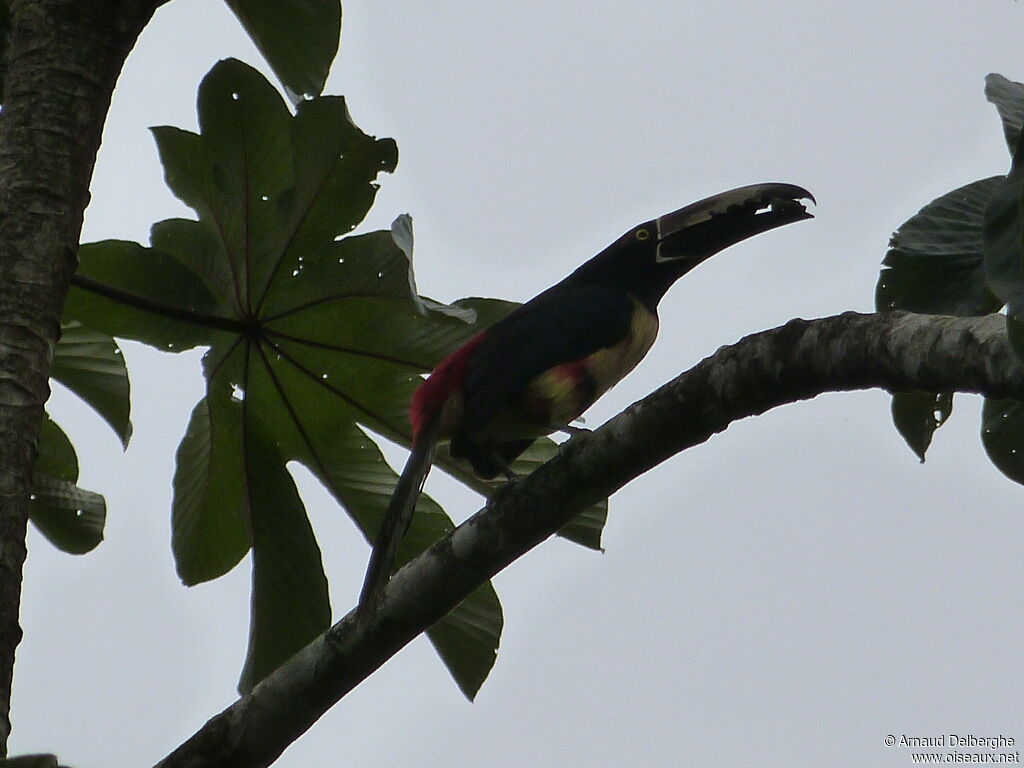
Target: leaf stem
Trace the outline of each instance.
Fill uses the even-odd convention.
[[[71,281],[74,286],[123,304],[165,317],[197,325],[245,334],[250,331],[252,325],[239,319],[214,315],[176,307],[125,291],[76,273],[72,276]]]

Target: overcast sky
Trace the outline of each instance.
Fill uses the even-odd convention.
[[[1000,734],[1024,741],[1024,544],[1024,492],[989,465],[977,440],[979,400],[963,395],[922,466],[890,426],[888,395],[871,392],[825,396],[751,419],[649,472],[614,497],[602,555],[552,539],[496,577],[507,621],[497,665],[473,705],[464,700],[426,640],[418,639],[331,711],[277,762],[285,768],[315,766],[909,766],[910,749],[884,747],[885,735]],[[342,47],[326,92],[348,96],[352,118],[368,133],[396,138],[401,156],[363,230],[383,227],[403,211],[414,216],[419,289],[440,300],[479,294],[523,300],[556,281],[632,225],[733,186],[770,180],[803,184],[819,199],[815,219],[761,236],[717,256],[678,284],[662,303],[661,337],[639,369],[586,415],[595,426],[727,342],[792,319],[871,309],[877,270],[892,230],[930,199],[964,183],[1007,170],[1008,157],[996,113],[981,93],[986,72],[1024,81],[1024,6],[1009,0],[826,3],[797,1],[484,3],[346,0]],[[107,539],[93,554],[63,555],[31,533],[15,688],[12,752],[50,751],[75,768],[123,768],[153,764],[233,699],[247,634],[249,560],[220,581],[187,590],[176,579],[169,549],[170,482],[175,448],[202,387],[196,352],[171,357],[128,343],[135,435],[127,454],[99,418],[59,390],[50,408],[79,448],[83,485],[108,497]],[[99,157],[84,240],[121,237],[147,242],[151,222],[188,213],[166,190],[148,126],[166,124],[195,129],[195,87],[217,59],[233,55],[267,71],[233,17],[218,2],[178,0],[161,9],[125,65]],[[302,472],[299,478],[324,552],[336,617],[352,607],[368,548],[323,491]],[[435,472],[428,487],[457,521],[479,508],[479,498]]]

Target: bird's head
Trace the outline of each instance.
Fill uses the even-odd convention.
[[[636,226],[619,238],[593,260],[594,274],[602,273],[602,280],[619,279],[642,301],[653,308],[675,281],[711,256],[730,246],[755,235],[793,222],[812,217],[801,201],[814,199],[810,192],[796,185],[777,183],[761,183],[723,192]]]

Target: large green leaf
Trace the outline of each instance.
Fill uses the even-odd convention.
[[[77,456],[72,444],[64,431],[45,413],[41,426],[37,457],[34,466],[34,471],[42,473],[50,477],[70,482],[77,482],[79,471]]]
[[[1007,304],[1010,338],[1018,352],[1024,354],[1024,334],[1020,333],[1019,313],[1024,305],[1024,265],[1022,245],[1021,188],[1024,181],[1024,157],[1020,155],[1021,127],[1024,120],[1024,86],[995,74],[986,77],[986,97],[997,107],[1014,160],[1009,175],[986,178],[949,192],[928,204],[899,228],[892,239],[876,289],[876,305],[879,310],[902,309],[924,313],[970,316],[993,313]],[[896,428],[922,461],[936,429],[947,419],[952,407],[951,394],[915,392],[895,394],[891,410]],[[994,461],[1003,442],[987,440],[986,445]],[[1002,468],[1008,466],[1008,458],[1001,456]]]
[[[242,423],[245,434],[244,467],[248,514],[253,543],[252,627],[249,651],[239,688],[245,693],[296,651],[330,626],[331,618],[327,581],[323,568],[320,551],[300,497],[275,440],[275,425],[262,423],[256,396],[251,394],[242,399]]]
[[[1024,219],[1021,214],[1021,193],[1024,186],[1024,134],[1020,134],[1012,163],[1010,173],[999,181],[986,208],[984,218],[985,275],[990,288],[1007,306],[1010,316],[1019,316],[1024,309],[1024,249],[1021,244],[1024,233]]]
[[[1019,332],[1024,310],[1024,218],[1021,207],[1024,188],[1024,135],[1020,129],[1024,120],[1024,85],[1011,81],[1000,75],[993,74],[986,77],[986,96],[997,107],[1012,156],[1011,167],[1008,175],[1000,179],[985,210],[984,223],[985,269],[986,278],[993,291],[1008,307],[1007,317],[1009,337],[1018,354],[1024,356],[1024,336]]]
[[[63,326],[61,336],[56,346],[51,371],[51,376],[92,406],[114,430],[126,448],[131,435],[130,408],[130,389],[127,369],[120,349],[111,336],[83,327],[78,323],[71,323]]]
[[[83,554],[93,549],[102,541],[106,515],[105,502],[101,495],[79,488],[76,484],[78,477],[78,463],[74,448],[64,432],[46,415],[41,426],[38,454],[32,477],[32,493],[29,509],[30,519],[39,531],[59,549],[72,554]]]
[[[984,219],[986,208],[1005,178],[997,176],[977,181],[952,191],[932,201],[902,225],[893,236],[876,287],[876,307],[881,311],[899,309],[928,314],[981,315],[996,311],[1003,304],[989,289],[985,277]],[[942,425],[952,408],[952,396],[944,393],[912,392],[893,395],[892,418],[897,430],[922,461],[936,429]]]
[[[986,208],[1005,177],[998,176],[977,181],[952,191],[932,201],[902,225],[892,237],[876,289],[876,307],[881,311],[899,309],[928,314],[983,315],[997,310],[1003,304],[991,292],[985,282],[983,226]]]
[[[1021,208],[1024,191],[1024,133],[1020,133],[1010,172],[997,187],[986,210],[984,228],[986,278],[993,291],[1007,306],[1008,335],[1012,345],[1018,355],[1024,358],[1024,335],[1019,331],[1024,320],[1024,213]]]
[[[982,412],[982,442],[990,459],[996,467],[1008,477],[1018,483],[1024,484],[1024,404],[1010,399],[985,399]]]
[[[293,460],[304,464],[318,477],[368,538],[377,530],[397,477],[365,430],[409,444],[408,404],[421,375],[512,305],[476,300],[451,308],[415,296],[410,264],[411,234],[407,217],[396,222],[395,231],[350,235],[374,201],[377,174],[393,170],[398,157],[393,141],[366,136],[351,123],[343,99],[334,97],[302,101],[293,117],[272,87],[255,71],[237,61],[223,61],[204,79],[199,96],[200,135],[168,127],[154,130],[170,187],[198,213],[198,221],[174,219],[153,226],[151,248],[114,241],[83,247],[70,317],[109,334],[135,338],[165,350],[205,344],[206,395],[194,410],[177,455],[172,542],[179,574],[189,584],[220,576],[253,551],[253,606],[249,650],[241,687],[248,688],[320,632],[331,618],[319,550],[286,465]],[[463,691],[472,697],[492,666],[501,628],[501,604],[488,584],[430,631],[432,641]],[[398,557],[401,563],[416,555],[454,526],[437,504],[424,495]]]
[[[1021,332],[1021,318],[1024,307],[1024,219],[1021,208],[1021,196],[1024,185],[1024,134],[1021,130],[1021,119],[1024,114],[1024,86],[991,75],[988,80],[989,87],[998,86],[999,102],[990,97],[998,106],[1013,153],[1010,173],[1000,180],[985,213],[986,274],[993,289],[1008,305],[1007,319],[1008,335],[1018,355],[1024,355],[1024,336]],[[982,413],[982,443],[992,463],[1008,477],[1016,482],[1024,484],[1024,405],[1017,401],[987,398],[984,403]]]
[[[103,539],[106,513],[105,500],[100,494],[82,489],[73,483],[49,477],[41,473],[34,473],[32,481],[32,502],[30,508],[30,518],[36,526],[56,547],[70,554],[84,554],[95,548]]]
[[[227,4],[236,15],[294,100],[319,95],[322,91],[332,62],[336,55],[340,39],[342,11],[340,0],[226,0]]]
[[[495,660],[497,649],[494,641],[500,637],[503,626],[503,618],[493,586],[488,582],[480,587],[466,599],[442,621],[428,631],[428,637],[443,659],[459,659],[458,664],[450,668],[452,675],[466,697],[473,700]],[[496,604],[499,610],[494,610]]]
[[[238,323],[228,314],[215,314],[219,308],[212,294],[194,272],[167,254],[128,241],[109,240],[82,245],[79,252],[79,265],[64,307],[63,319],[65,323],[79,322],[86,327],[115,336],[144,342],[163,351],[181,351],[212,342],[217,328],[223,325],[232,326]]]
[[[1024,84],[1014,82],[999,74],[993,73],[986,77],[985,94],[987,99],[996,107],[1002,122],[1004,133],[1008,147],[1012,153],[1018,142],[1024,120]]]
[[[184,583],[191,585],[219,577],[235,566],[250,549],[250,537],[245,511],[246,502],[243,465],[240,403],[232,398],[230,387],[219,381],[208,384],[208,394],[195,407],[177,453],[173,483],[172,544],[178,572]]]
[[[951,413],[953,400],[952,393],[936,393],[916,391],[894,394],[892,402],[892,416],[894,424],[901,435],[923,463],[935,431],[947,421]]]

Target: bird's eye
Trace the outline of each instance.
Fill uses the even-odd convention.
[[[649,232],[646,228],[642,228],[636,231],[635,236],[638,241],[643,241],[647,240],[650,236]]]

